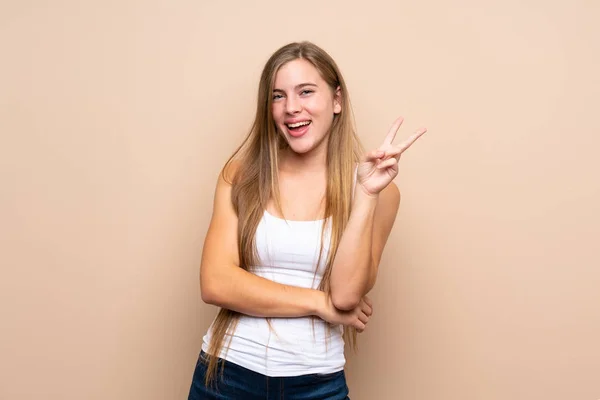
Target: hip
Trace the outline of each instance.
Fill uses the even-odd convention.
[[[283,399],[290,400],[298,399],[307,400],[349,400],[348,393],[349,393],[344,370],[323,374],[317,373],[294,376],[272,377],[250,370],[227,360],[219,359],[214,381],[207,386],[205,382],[208,362],[205,354],[202,350],[196,364],[188,400],[198,400],[202,399],[211,400],[279,400]]]

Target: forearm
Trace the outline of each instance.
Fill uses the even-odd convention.
[[[207,303],[242,313],[247,315],[259,317],[301,317],[313,315],[319,316],[327,298],[323,291],[286,285],[277,283],[249,272],[238,267],[221,268],[217,276],[212,276],[210,280],[206,278],[201,280],[202,299]]]
[[[359,189],[355,193],[350,217],[341,239],[332,267],[331,282],[332,299],[337,308],[344,309],[352,309],[368,291],[371,285],[373,267],[372,246],[374,217],[378,196],[369,196]]]

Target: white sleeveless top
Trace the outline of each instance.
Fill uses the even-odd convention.
[[[342,326],[332,326],[327,333],[327,323],[318,318],[314,318],[314,332],[312,317],[288,318],[271,318],[271,330],[265,318],[242,315],[235,331],[232,336],[228,351],[224,346],[219,356],[233,363],[267,376],[294,376],[317,373],[332,373],[343,369],[345,364],[343,333]],[[294,221],[278,218],[265,211],[256,231],[256,244],[260,263],[252,271],[257,275],[279,283],[300,287],[317,289],[321,281],[329,248],[331,220],[328,220],[324,237],[324,246],[319,269],[315,271],[319,253],[323,220],[311,221]],[[202,350],[208,351],[212,330],[212,325],[203,339]]]

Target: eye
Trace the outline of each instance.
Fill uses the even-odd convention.
[[[278,93],[277,93],[273,95],[273,100],[278,100],[284,97],[282,96],[284,95],[282,95]]]
[[[300,94],[303,95],[307,95],[312,93],[315,91],[308,89],[304,89],[306,90],[302,90]]]

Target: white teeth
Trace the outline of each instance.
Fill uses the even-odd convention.
[[[307,125],[311,122],[309,121],[302,121],[304,122],[300,122],[292,124],[288,124],[288,127],[292,128],[296,128],[302,126]]]

